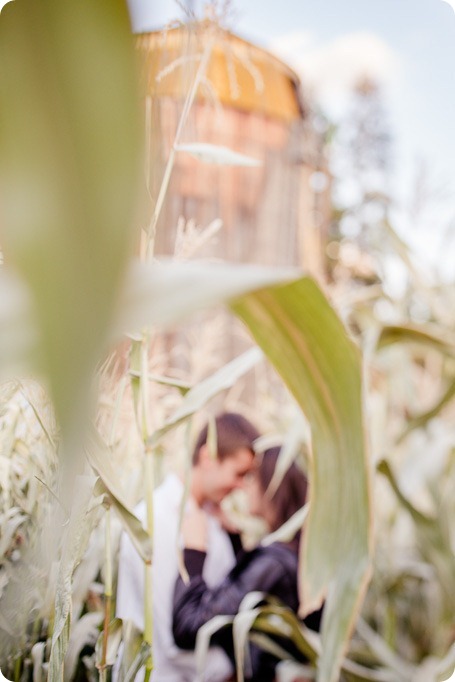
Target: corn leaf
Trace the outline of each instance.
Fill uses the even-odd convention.
[[[417,668],[414,676],[411,682],[451,682],[455,673],[455,642],[450,648],[446,655],[441,660],[433,656],[426,657]]]
[[[454,676],[455,672],[455,643],[453,643],[446,655],[438,661],[438,665],[437,672],[438,676],[445,678],[447,674]]]
[[[441,515],[430,516],[418,510],[408,498],[404,495],[398,482],[387,460],[383,460],[377,466],[378,470],[388,481],[399,502],[412,518],[416,528],[416,535],[420,551],[424,559],[434,566],[440,586],[444,594],[444,610],[450,618],[455,608],[455,558],[451,543],[450,530],[442,520]]]
[[[109,666],[113,666],[115,662],[118,650],[122,640],[122,630],[123,624],[121,619],[115,618],[108,624],[108,640],[105,665]],[[102,665],[104,631],[101,631],[97,639],[95,648],[96,664],[98,668]]]
[[[413,343],[429,347],[449,356],[455,357],[455,337],[443,334],[438,328],[434,329],[429,325],[422,326],[414,325],[389,325],[382,329],[378,339],[377,345],[378,349],[382,349],[391,345],[398,343]]]
[[[163,260],[159,262],[147,263],[134,262],[130,268],[119,303],[117,317],[112,330],[111,338],[115,340],[121,338],[123,334],[140,331],[146,326],[169,327],[183,322],[196,312],[259,288],[295,279],[301,275],[300,271],[293,268],[269,268],[253,265],[246,266],[224,263],[214,263],[193,261],[182,263]]]
[[[113,491],[112,487],[108,488],[101,477],[97,484],[96,492],[99,494],[105,494],[108,498],[120,521],[124,529],[128,534],[133,544],[144,562],[151,563],[153,551],[152,541],[142,524],[131,509],[126,503],[122,502],[117,493]]]
[[[259,607],[259,614],[254,624],[254,629],[266,633],[280,637],[285,637],[292,641],[300,652],[313,663],[317,660],[321,648],[319,635],[305,627],[292,611],[285,607],[276,605]]]
[[[260,612],[252,627],[256,630],[280,637],[286,636],[292,641],[300,652],[312,662],[316,661],[321,651],[321,644],[319,635],[305,627],[289,609],[277,606],[267,606],[259,608]],[[397,682],[396,673],[388,668],[373,670],[345,658],[341,662],[342,678],[354,682]]]
[[[357,349],[347,335],[340,321],[315,283],[306,277],[295,282],[250,293],[231,303],[231,309],[245,322],[256,341],[277,370],[296,399],[311,425],[314,452],[310,468],[310,508],[303,546],[303,562],[301,574],[302,613],[307,613],[318,607],[326,595],[322,629],[322,653],[318,666],[318,682],[333,682],[337,680],[343,655],[368,580],[370,560],[370,485],[363,433],[360,358]]]
[[[68,528],[64,540],[62,555],[59,565],[59,569],[55,607],[55,615],[49,664],[49,682],[63,682],[64,660],[69,642],[72,605],[72,580],[75,568],[81,560],[85,552],[90,535],[93,530],[99,522],[101,516],[90,508],[93,497],[92,479],[80,476],[77,480],[77,495],[71,511]]]
[[[241,611],[234,617],[233,624],[233,637],[236,666],[236,679],[240,682],[244,682],[244,675],[250,678],[252,677],[251,663],[249,655],[248,640],[250,631],[260,612],[260,607],[254,609]]]
[[[152,558],[152,540],[133,511],[125,498],[121,482],[109,459],[109,453],[107,448],[103,450],[99,445],[95,444],[87,451],[87,457],[90,464],[100,478],[96,487],[96,492],[98,495],[103,494],[107,495],[123,526],[129,535],[133,544],[145,562],[150,562]]]
[[[293,422],[282,445],[273,475],[266,492],[266,496],[269,500],[273,497],[287,471],[297,457],[302,447],[302,444],[309,441],[309,426],[303,418],[303,414],[299,413]]]
[[[376,632],[361,618],[359,618],[356,625],[356,629],[359,635],[365,640],[371,651],[375,654],[379,661],[395,673],[397,682],[407,682],[413,680],[415,675],[415,667],[399,656],[392,650],[384,639]]]
[[[261,592],[255,591],[246,595],[240,604],[238,613],[235,616],[232,623],[232,631],[236,665],[236,679],[240,682],[244,682],[244,677],[245,673],[249,679],[252,675],[248,644],[251,639],[251,633],[252,629],[263,609],[260,604],[265,601],[278,609],[282,608],[276,598],[270,597]],[[266,644],[267,650],[271,650],[267,639]],[[285,634],[284,629],[282,634]]]
[[[38,642],[33,645],[31,652],[31,657],[33,664],[33,682],[42,682],[46,676],[44,664],[45,654],[45,642]]]
[[[220,629],[232,624],[233,620],[233,616],[218,615],[205,623],[198,631],[196,639],[195,653],[196,663],[196,668],[198,679],[202,681],[204,678],[204,670],[206,663],[212,635]]]
[[[415,522],[428,528],[438,525],[436,519],[427,515],[415,508],[402,492],[394,474],[389,464],[386,460],[382,460],[378,463],[377,468],[378,472],[385,476],[389,483],[397,498],[402,505],[410,514]]]
[[[121,653],[121,662],[118,672],[118,682],[131,682],[135,677],[140,668],[144,665],[146,660],[151,652],[150,646],[143,642],[143,636],[141,631],[136,627],[132,621],[123,621]]]
[[[406,427],[397,439],[397,444],[401,443],[412,431],[419,428],[423,428],[443,410],[455,397],[455,379],[452,379],[448,386],[439,399],[433,406],[431,409],[416,415],[410,417]]]
[[[2,271],[0,275],[0,378],[1,382],[18,375],[25,370],[29,371],[31,364],[38,364],[37,351],[37,329],[33,323],[32,304],[28,291],[21,280],[14,273]]]
[[[308,515],[309,505],[305,504],[302,508],[293,514],[280,528],[264,537],[261,541],[261,546],[268,546],[274,542],[290,542],[296,534],[303,526]]]
[[[18,0],[7,5],[0,16],[0,185],[2,189],[2,241],[6,262],[11,262],[28,285],[38,328],[41,360],[49,381],[64,440],[79,442],[90,403],[87,399],[92,373],[104,348],[106,332],[123,275],[130,247],[140,168],[141,131],[135,58],[127,8],[124,0],[63,2],[59,0]],[[75,446],[62,451],[80,453]]]
[[[176,378],[162,376],[149,373],[145,376],[148,380],[162,385],[167,386],[178,389],[183,396],[191,389],[191,385],[183,381]],[[131,376],[137,379],[141,377],[141,373],[139,371],[131,369],[129,373]]]
[[[255,347],[250,349],[227,364],[210,376],[193,387],[185,396],[180,405],[174,413],[161,428],[154,432],[150,440],[150,445],[155,446],[160,439],[170,430],[185,420],[198,411],[212,398],[222,391],[234,385],[236,381],[254,366],[263,356],[259,349]]]
[[[103,619],[103,613],[96,611],[87,613],[77,620],[72,628],[68,647],[65,658],[64,676],[65,682],[70,682],[74,677],[79,660],[80,653],[88,643],[97,641],[99,634],[99,627]]]
[[[262,649],[270,653],[280,660],[290,660],[295,661],[295,660],[290,653],[280,646],[272,639],[266,635],[259,633],[255,632],[251,632],[249,636],[250,641],[258,646]],[[292,681],[295,682],[295,676]]]
[[[293,662],[289,660],[283,660],[277,665],[276,676],[277,682],[294,682],[298,680],[302,682],[310,682],[315,679],[315,673],[313,669],[306,665]]]

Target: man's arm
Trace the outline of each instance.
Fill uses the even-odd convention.
[[[266,552],[255,553],[251,560],[246,563],[244,569],[240,571],[234,571],[215,589],[209,589],[202,576],[202,570],[205,558],[205,552],[185,549],[185,561],[190,578],[190,582],[186,585],[180,577],[176,581],[173,606],[173,633],[176,644],[180,647],[186,649],[194,649],[197,633],[200,627],[216,615],[236,615],[243,599],[249,592],[258,590],[272,593],[275,587],[283,578],[283,568],[277,559]]]

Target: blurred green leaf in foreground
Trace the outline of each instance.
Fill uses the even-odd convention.
[[[88,410],[87,389],[104,345],[106,332],[129,253],[133,226],[136,216],[141,147],[138,89],[133,44],[126,4],[123,0],[63,2],[59,0],[17,0],[5,7],[0,16],[0,141],[1,243],[8,264],[17,269],[29,287],[37,323],[40,364],[48,378],[67,451],[77,437]]]

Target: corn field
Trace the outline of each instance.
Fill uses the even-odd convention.
[[[152,533],[134,515],[133,506],[144,497],[152,514],[152,491],[169,467],[187,468],[196,426],[221,405],[253,417],[267,435],[281,442],[287,463],[304,453],[312,490],[301,558],[301,591],[307,612],[325,602],[321,634],[306,631],[299,620],[275,604],[259,607],[244,638],[277,633],[290,637],[311,662],[303,670],[289,660],[280,667],[281,680],[296,680],[303,674],[318,681],[441,682],[455,667],[455,433],[453,425],[455,382],[454,288],[446,283],[427,280],[403,243],[395,249],[407,272],[407,291],[399,300],[392,298],[380,281],[360,283],[340,257],[338,265],[345,274],[324,287],[299,270],[197,260],[197,249],[214,235],[213,226],[186,229],[171,259],[157,259],[154,254],[155,232],[180,141],[177,137],[151,210],[144,186],[144,125],[138,64],[124,1],[105,3],[18,0],[6,6],[0,16],[0,193],[0,237],[4,260],[0,274],[0,647],[0,669],[9,681],[108,680],[123,641],[120,680],[130,680],[142,666],[149,671],[153,626],[146,608],[144,633],[114,618],[119,532],[127,531],[144,561],[147,603],[151,595]],[[235,315],[244,352],[226,364],[219,363],[225,315]],[[180,121],[182,130],[204,74],[210,40],[197,66]],[[213,149],[211,163],[249,163]],[[240,390],[247,378],[255,385],[254,402],[248,404]],[[170,356],[165,331],[185,340]],[[426,308],[425,320],[413,314],[418,301]],[[377,274],[382,254],[374,254]]]

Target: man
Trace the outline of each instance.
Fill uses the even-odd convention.
[[[195,682],[196,670],[194,653],[177,649],[172,634],[172,607],[175,582],[178,574],[177,553],[179,513],[184,489],[182,481],[175,474],[170,474],[154,492],[154,550],[152,571],[153,577],[153,652],[154,670],[152,676],[153,682]],[[254,460],[253,442],[258,438],[259,434],[255,427],[242,416],[234,413],[223,413],[216,418],[217,450],[216,456],[211,453],[207,444],[208,427],[203,428],[199,435],[193,452],[192,473],[189,493],[199,506],[217,508],[225,496],[243,485],[245,475],[251,470]],[[127,535],[123,533],[120,550],[116,616],[125,620],[130,619],[142,630],[144,625],[144,564]],[[204,567],[204,577],[208,585],[214,586],[220,582],[234,565],[234,553],[228,536],[215,516],[209,518],[207,558]],[[221,682],[229,677],[233,669],[222,649],[212,648],[208,657],[205,672],[205,679],[209,682]],[[137,516],[144,522],[146,517],[146,507],[143,501],[136,509]]]

